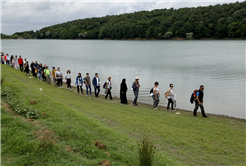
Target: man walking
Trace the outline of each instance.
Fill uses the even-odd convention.
[[[100,80],[98,76],[98,73],[95,73],[95,77],[94,77],[92,82],[94,86],[95,97],[99,97],[100,89]]]
[[[6,56],[6,65],[10,65],[10,57],[8,53]]]
[[[46,77],[46,80],[48,84],[51,84],[51,77],[50,79],[51,72],[48,68],[48,64],[44,70],[44,73]]]
[[[21,56],[19,56],[18,63],[20,67],[20,71],[23,72],[23,58],[22,60]]]
[[[204,89],[204,87],[205,86],[201,85],[199,90],[196,94],[195,106],[193,114],[195,116],[197,116],[197,111],[199,106],[200,107],[202,115],[202,116],[206,118],[207,117],[204,110],[203,104],[204,100],[203,102],[204,91],[203,93]]]
[[[86,85],[86,92],[88,97],[88,87],[90,90],[90,94],[92,97],[91,90],[91,83],[89,75],[89,73],[86,73],[86,77],[84,78],[84,82]]]
[[[135,98],[132,104],[137,106],[137,101],[139,92],[140,82],[139,84],[139,79],[137,76],[136,78],[132,85],[134,96],[135,94]]]

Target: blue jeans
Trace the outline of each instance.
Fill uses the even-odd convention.
[[[38,73],[37,72],[38,76],[38,80],[41,80],[42,78],[42,74]]]
[[[90,89],[90,96],[91,94],[91,85],[90,84],[87,86],[86,84],[86,92],[88,96],[88,87]]]

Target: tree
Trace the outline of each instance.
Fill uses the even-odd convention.
[[[193,35],[193,33],[191,32],[189,33],[184,34],[186,35],[186,39],[192,39]]]
[[[79,32],[78,37],[82,38],[86,38],[88,35],[88,33],[86,32],[82,32],[84,33],[80,33]]]
[[[173,36],[173,33],[171,32],[166,32],[163,37],[165,38],[169,38]]]

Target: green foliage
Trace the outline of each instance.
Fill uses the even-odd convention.
[[[153,163],[155,152],[156,147],[154,147],[152,142],[147,138],[145,138],[139,143],[138,144],[138,150],[139,156],[140,166],[152,166],[153,164]]]
[[[191,32],[189,33],[184,34],[186,35],[186,39],[192,39],[193,35],[193,33]]]
[[[23,103],[22,103],[18,100],[12,100],[8,102],[10,106],[10,108],[18,114],[29,119],[36,119],[38,118],[38,114],[36,109],[34,109],[30,106],[28,106]]]
[[[31,98],[37,101],[33,108],[38,109],[40,116],[38,121],[28,122],[24,119],[12,115],[2,107],[1,122],[2,132],[1,147],[1,165],[83,165],[87,166],[96,165],[103,159],[110,160],[113,165],[121,166],[122,165],[135,166],[139,164],[137,141],[145,136],[151,134],[151,139],[157,148],[154,158],[153,165],[158,166],[167,165],[171,166],[196,165],[245,165],[245,160],[246,156],[245,151],[246,147],[245,140],[245,121],[227,117],[214,115],[210,115],[208,119],[204,119],[200,114],[195,119],[190,111],[179,110],[180,114],[179,116],[163,107],[155,111],[151,105],[141,104],[137,107],[129,105],[121,105],[120,100],[116,98],[112,101],[106,101],[102,95],[98,98],[88,97],[63,89],[59,89],[47,83],[38,81],[37,79],[29,79],[22,73],[7,65],[2,65],[1,75],[6,78],[2,86],[7,85],[15,90],[15,97],[22,98],[29,88],[32,92],[27,94],[27,98]],[[41,147],[48,147],[41,150],[39,138],[34,134],[38,127],[34,125],[38,122],[43,129],[43,127],[53,131],[57,137],[57,142],[50,146],[51,142],[50,137],[55,138],[49,131]],[[110,153],[109,157],[104,153],[105,151],[97,148],[92,144],[98,139],[107,146],[106,151]],[[36,87],[43,87],[42,92]]]
[[[224,38],[228,37],[233,38],[243,38],[246,36],[245,32],[246,30],[244,24],[245,24],[246,10],[246,1],[242,2],[238,2],[227,4],[203,7],[200,6],[196,8],[164,9],[158,9],[150,11],[143,11],[125,14],[93,18],[89,18],[76,20],[43,28],[40,30],[35,32],[31,31],[22,32],[18,32],[13,35],[5,35],[1,34],[1,38],[35,38],[42,39],[46,38],[51,39],[69,39],[80,38],[97,39],[110,38],[114,39],[127,38],[163,38],[168,31],[173,32],[173,35],[179,37],[186,37],[186,33],[192,32],[194,33],[193,38]],[[164,33],[164,36],[159,35]]]
[[[3,87],[1,91],[1,96],[6,98],[8,103],[9,104],[11,109],[17,114],[29,119],[36,119],[38,118],[38,114],[36,109],[34,109],[30,106],[27,105],[15,98],[15,94],[14,94],[12,89],[7,87]]]
[[[166,38],[171,38],[173,35],[173,33],[171,32],[166,32],[163,37]]]

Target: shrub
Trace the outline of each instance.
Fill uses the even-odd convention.
[[[3,97],[7,98],[7,101],[10,106],[10,107],[14,112],[15,110],[15,113],[27,118],[33,119],[37,119],[38,117],[38,115],[37,110],[29,106],[28,106],[22,102],[21,102],[15,98],[15,94],[13,92],[10,88],[4,87],[6,88],[2,88],[1,95]]]
[[[140,166],[152,166],[155,152],[156,147],[154,147],[152,143],[148,138],[144,138],[139,144],[138,142],[138,150],[139,156]]]

